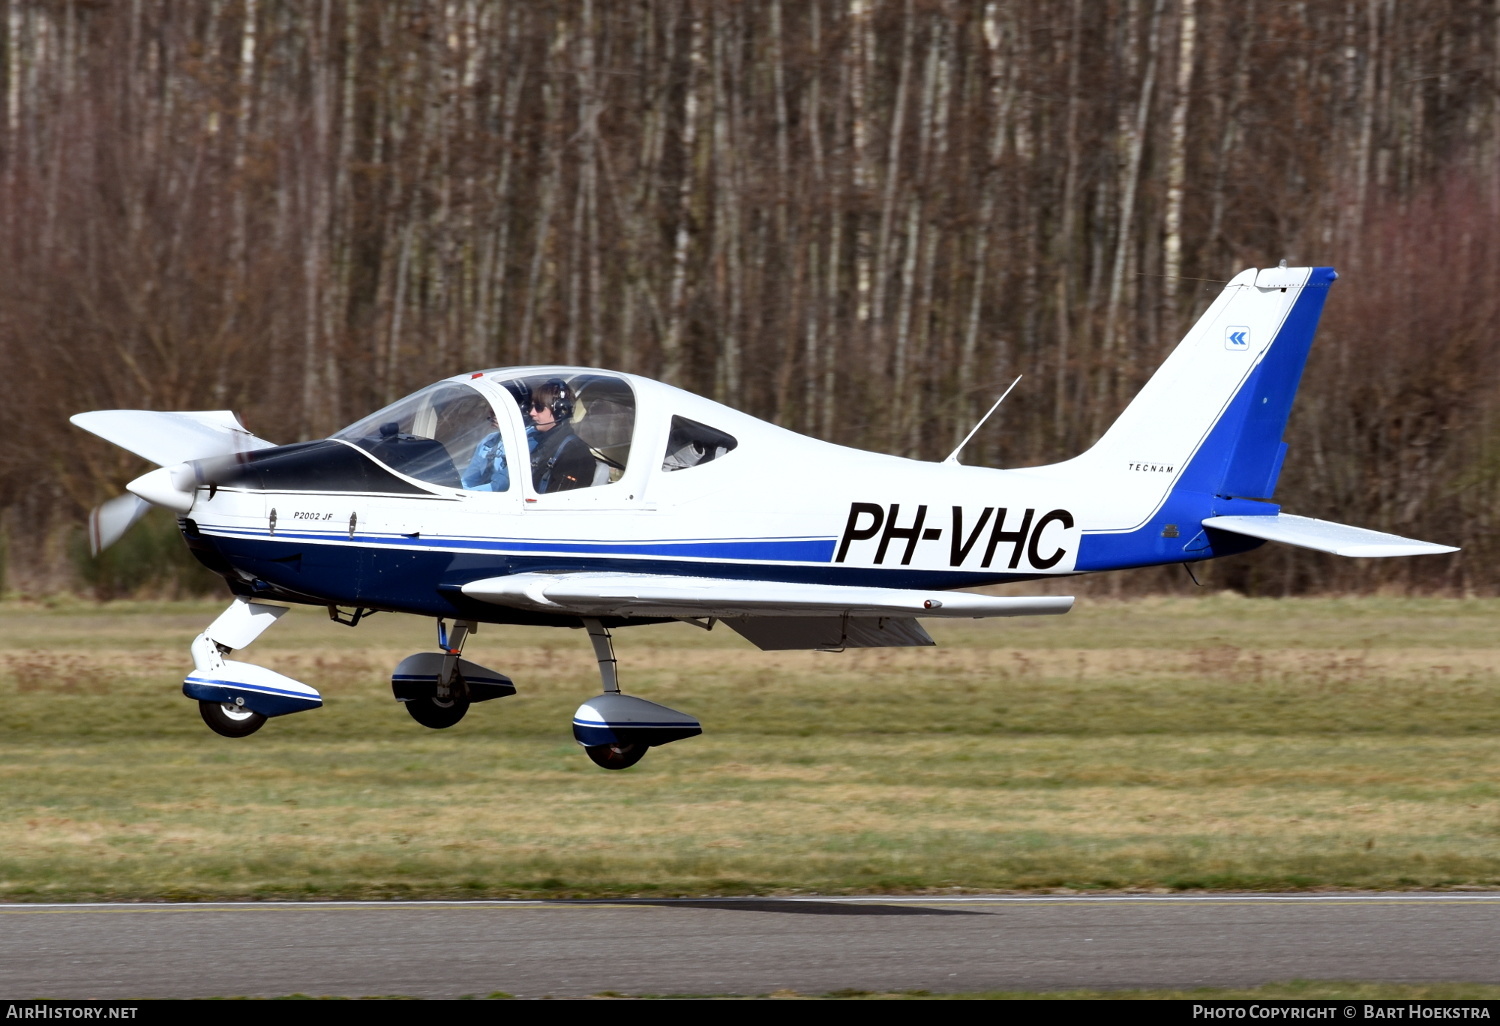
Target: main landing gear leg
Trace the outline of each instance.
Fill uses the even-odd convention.
[[[693,717],[654,703],[622,694],[619,689],[617,666],[610,632],[598,619],[584,618],[583,623],[589,635],[599,667],[603,688],[602,695],[581,705],[574,717],[574,736],[594,764],[606,769],[625,769],[639,762],[648,748],[701,733],[701,725]]]
[[[608,629],[598,619],[584,619],[584,623],[589,635],[599,667],[604,692],[610,694],[619,694],[617,667],[618,663],[613,651],[612,637]]]
[[[613,652],[612,637],[608,629],[597,619],[583,619],[598,663],[603,688],[604,696],[620,695],[617,670],[618,662]],[[594,763],[602,768],[615,770],[627,768],[637,764],[650,746],[639,742],[626,743],[616,740],[605,744],[585,745],[585,752]]]
[[[437,623],[439,646],[443,652],[443,660],[439,674],[438,693],[440,697],[447,697],[450,687],[461,691],[463,679],[455,672],[468,636],[477,632],[478,626],[477,622],[460,620],[455,622],[451,633],[446,630],[446,621],[440,618]]]
[[[437,622],[438,642],[442,657],[433,694],[404,702],[407,711],[416,721],[427,727],[438,729],[449,727],[459,722],[469,710],[471,701],[465,679],[457,670],[463,648],[468,636],[477,632],[477,623],[473,621],[455,620],[451,633],[447,628],[446,620],[439,618]]]
[[[403,704],[411,717],[424,726],[436,729],[451,727],[464,718],[472,703],[515,694],[515,688],[509,677],[460,658],[467,637],[477,632],[478,622],[463,620],[455,621],[450,631],[446,620],[440,618],[437,623],[439,652],[419,653],[402,661],[392,674],[393,696]]]

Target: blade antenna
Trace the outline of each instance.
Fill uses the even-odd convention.
[[[1021,380],[1022,375],[1018,375],[1008,388],[1001,395],[989,410],[979,421],[963,440],[943,462],[945,464],[951,464],[958,465],[957,455],[999,407],[1004,400]]]

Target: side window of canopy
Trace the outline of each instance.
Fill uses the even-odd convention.
[[[529,462],[533,487],[538,493],[548,493],[606,485],[619,481],[628,464],[636,415],[636,396],[626,380],[608,374],[563,372],[511,379],[501,383],[522,408],[529,455],[510,459],[513,476]]]
[[[668,442],[661,469],[668,472],[686,469],[720,458],[737,447],[737,439],[722,431],[682,417],[674,416],[671,422]]]
[[[465,384],[444,381],[413,394],[355,423],[332,437],[355,443],[388,467],[411,477],[442,487],[505,490],[507,483],[495,480],[492,460],[487,463],[481,458],[495,440],[496,427],[493,408],[481,393]],[[485,468],[475,469],[477,463],[486,463]]]

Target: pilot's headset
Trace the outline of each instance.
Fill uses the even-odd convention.
[[[505,388],[516,402],[521,411],[524,423],[529,426],[531,422],[531,413],[530,406],[532,391],[524,382],[512,380],[504,383]]]
[[[560,424],[570,421],[575,410],[576,395],[569,385],[560,378],[551,378],[532,390],[532,399],[534,400],[541,396],[551,395],[551,401],[548,405],[555,420]]]

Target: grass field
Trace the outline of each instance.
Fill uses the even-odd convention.
[[[324,693],[327,708],[272,721],[251,739],[213,736],[179,690],[190,640],[224,604],[0,605],[0,899],[575,896],[1135,888],[1287,889],[1500,886],[1500,602],[1488,600],[1253,600],[1214,597],[1083,603],[1069,617],[932,625],[939,649],[760,654],[732,632],[673,625],[625,630],[616,637],[625,690],[699,715],[706,735],[653,751],[637,768],[615,774],[593,768],[570,739],[571,711],[600,688],[587,639],[578,631],[483,627],[465,654],[514,677],[519,695],[480,706],[448,732],[420,728],[390,699],[386,674],[403,655],[432,647],[429,620],[381,615],[350,631],[313,610],[295,610],[242,656],[308,681]]]

